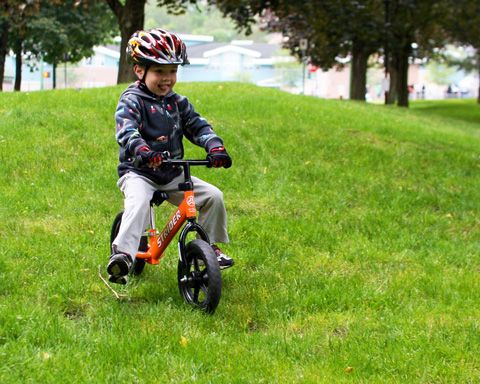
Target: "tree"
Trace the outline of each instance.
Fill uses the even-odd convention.
[[[28,30],[28,19],[39,11],[40,4],[40,0],[4,0],[1,5],[0,21],[2,32],[2,36],[0,40],[0,68],[1,74],[0,89],[3,89],[3,84],[5,64],[5,60],[9,47],[13,48],[16,59],[16,71],[14,89],[20,91],[23,43]]]
[[[311,63],[324,69],[328,69],[334,66],[341,67],[345,64],[345,58],[350,57],[351,78],[350,85],[350,99],[365,101],[365,95],[368,57],[379,49],[382,43],[382,36],[380,30],[383,21],[381,17],[382,11],[378,1],[370,0],[361,2],[355,1],[330,1],[314,1],[306,3],[292,2],[287,8],[284,3],[266,14],[273,13],[274,17],[268,16],[275,21],[267,23],[267,28],[279,31],[288,37],[286,45],[294,56],[301,58],[301,51],[299,47],[300,40],[306,38],[309,42],[306,54]]]
[[[358,100],[365,100],[367,65],[369,56],[380,48],[382,41],[381,27],[383,23],[381,3],[377,0],[354,1],[346,0],[337,1],[329,0],[319,0],[306,2],[290,1],[271,1],[267,2],[259,0],[242,1],[222,0],[211,0],[210,3],[215,5],[221,9],[225,16],[230,16],[235,20],[239,28],[244,28],[248,33],[259,15],[266,30],[282,32],[288,39],[285,44],[292,54],[302,60],[307,56],[309,62],[324,69],[328,69],[334,66],[340,67],[344,65],[344,60],[339,62],[340,58],[350,57],[351,71],[350,98]],[[305,51],[300,49],[300,41],[307,39],[308,45]]]
[[[55,66],[59,62],[68,60],[74,62],[92,53],[92,47],[101,42],[110,35],[113,28],[113,19],[110,14],[105,12],[106,6],[101,0],[9,0],[2,3],[0,22],[2,30],[2,36],[0,48],[0,71],[2,78],[0,84],[3,84],[4,64],[6,55],[9,47],[13,48],[16,59],[15,90],[20,90],[21,85],[22,61],[23,53],[28,53],[29,57],[41,58]]]
[[[474,48],[475,52],[469,55],[464,61],[453,63],[467,70],[476,70],[479,78],[477,101],[480,105],[480,2],[477,0],[459,0],[451,3],[452,12],[448,18],[443,19],[443,24],[448,31],[451,41],[458,44],[469,45]]]
[[[56,67],[61,62],[76,62],[93,54],[93,47],[113,37],[115,29],[115,21],[108,9],[106,4],[101,1],[89,0],[78,1],[70,0],[65,0],[60,4],[53,4],[49,1],[43,0],[40,12],[30,19],[29,26],[29,35],[24,44],[31,58],[39,58],[53,65],[53,79],[54,89],[56,85]]]
[[[119,0],[105,0],[113,12],[116,17],[121,36],[120,55],[119,70],[118,72],[117,83],[129,82],[135,78],[131,70],[126,53],[127,42],[133,33],[138,30],[143,29],[145,16],[145,6],[146,0],[125,0],[123,5]]]
[[[5,59],[7,54],[8,46],[9,24],[5,19],[0,17],[0,31],[1,35],[0,40],[0,91],[4,90],[3,89],[4,75],[5,67]]]
[[[386,52],[386,64],[390,77],[390,89],[387,102],[392,105],[396,100],[398,106],[408,107],[409,103],[408,80],[408,72],[410,61],[414,56],[413,46],[417,44],[419,53],[425,58],[431,56],[434,49],[443,46],[446,40],[446,35],[440,22],[452,11],[446,1],[424,0],[384,0],[385,8],[385,29],[384,33],[385,39],[384,48]]]

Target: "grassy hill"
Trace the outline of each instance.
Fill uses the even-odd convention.
[[[118,290],[125,298],[117,301],[98,276],[99,265],[103,273],[109,253],[108,237],[111,221],[123,202],[116,185],[117,145],[114,138],[113,112],[123,87],[90,90],[0,94],[0,360],[0,383],[170,383],[329,383],[336,382],[393,383],[463,383],[480,381],[480,187],[480,108],[472,101],[418,102],[409,110],[344,101],[314,99],[241,84],[181,84],[176,91],[187,95],[223,138],[235,164],[230,170],[195,169],[196,175],[219,186],[225,193],[232,242],[225,249],[236,259],[236,267],[224,272],[223,298],[213,317],[194,311],[183,303],[176,286],[176,248],[173,244],[159,267],[148,266],[143,276]],[[187,144],[187,158],[204,157],[204,151]],[[162,222],[170,206],[160,208],[158,222]]]

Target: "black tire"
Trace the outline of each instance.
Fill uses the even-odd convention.
[[[110,251],[112,248],[112,244],[118,234],[124,211],[120,211],[116,216],[113,222],[111,230],[110,239]],[[135,259],[131,272],[134,275],[139,275],[143,272],[146,262],[142,259]],[[147,236],[142,236],[139,245],[138,250],[141,252],[146,252],[148,249],[148,240]]]
[[[186,302],[210,314],[214,313],[220,301],[222,284],[220,269],[215,253],[209,244],[203,240],[197,239],[190,242],[186,245],[186,256],[187,266],[179,260],[178,269],[178,281],[180,293]]]

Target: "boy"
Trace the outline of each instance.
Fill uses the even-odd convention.
[[[184,135],[194,144],[204,147],[213,167],[231,167],[232,161],[221,140],[213,130],[209,123],[198,114],[186,98],[172,91],[175,84],[178,65],[189,64],[185,45],[177,35],[160,29],[153,29],[149,31],[138,31],[133,34],[127,45],[127,53],[133,62],[133,70],[138,80],[127,88],[120,98],[116,111],[116,138],[120,148],[118,172],[120,178],[117,184],[124,195],[124,214],[118,234],[113,242],[112,253],[107,269],[111,282],[125,284],[136,254],[141,236],[148,222],[149,204],[154,192],[159,189],[169,194],[169,202],[178,206],[183,198],[182,192],[177,190],[178,184],[183,181],[182,169],[174,167],[162,167],[163,152],[167,150],[172,158],[181,159],[184,154],[182,140]],[[195,185],[196,204],[199,209],[199,222],[205,229],[211,241],[215,253],[222,269],[230,267],[234,264],[233,260],[222,252],[216,242],[229,242],[226,224],[226,213],[221,190],[197,178],[192,177]],[[141,166],[134,167],[135,159],[141,159]]]

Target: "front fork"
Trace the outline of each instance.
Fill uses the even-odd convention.
[[[210,244],[209,238],[203,227],[197,223],[195,218],[187,218],[187,223],[183,228],[180,234],[178,243],[179,251],[179,258],[183,265],[188,269],[188,264],[186,256],[186,239],[189,232],[197,232],[198,237]]]

